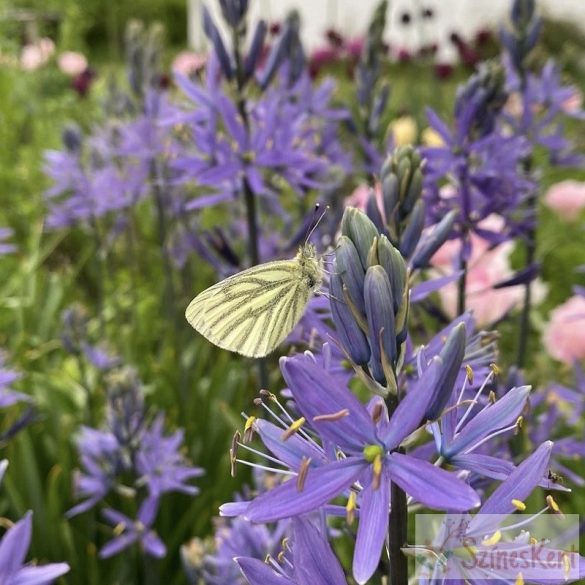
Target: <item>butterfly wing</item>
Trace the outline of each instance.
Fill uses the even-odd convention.
[[[286,337],[300,320],[312,291],[302,276],[298,259],[271,262],[256,266],[230,277],[212,286],[195,297],[188,307],[185,314],[192,327],[217,346],[250,357],[263,357],[273,351]]]

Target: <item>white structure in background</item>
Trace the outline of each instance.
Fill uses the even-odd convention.
[[[437,44],[438,48],[437,61],[445,63],[451,62],[457,58],[456,48],[448,40],[451,32],[457,32],[465,39],[473,37],[479,30],[492,27],[505,19],[512,0],[390,0],[386,34],[393,47],[415,53],[422,45]],[[324,32],[331,26],[348,37],[363,35],[378,0],[250,0],[250,14],[252,21],[262,18],[269,22],[282,21],[290,10],[296,9],[300,12],[302,20],[302,38],[308,52],[324,44]],[[578,25],[585,31],[585,0],[537,0],[541,14],[561,20],[568,20]],[[201,50],[207,45],[201,22],[201,7],[203,0],[187,0],[189,9],[188,36],[190,46],[196,50]],[[206,3],[217,23],[221,22],[218,0],[207,0]],[[433,19],[425,19],[421,14],[428,9],[433,11]],[[404,14],[409,14],[410,23],[407,27],[401,23]]]

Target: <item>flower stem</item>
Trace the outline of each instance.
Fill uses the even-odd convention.
[[[389,574],[389,579],[390,585],[408,585],[408,561],[402,550],[407,543],[408,512],[406,494],[398,485],[393,482],[391,484],[391,512],[389,518],[389,555],[390,559]]]
[[[243,181],[243,190],[246,213],[248,237],[248,257],[251,267],[260,263],[260,259],[258,242],[259,238],[256,197],[252,189],[246,176],[244,174]],[[234,56],[236,71],[236,80],[237,102],[238,110],[248,135],[250,134],[250,126],[248,114],[246,107],[245,88],[246,81],[244,77],[244,71],[242,65],[242,53],[241,48],[243,28],[237,24],[232,30]],[[262,388],[267,388],[269,382],[266,361],[263,359],[257,359],[259,377],[259,381]]]
[[[389,585],[408,585],[408,558],[403,554],[402,549],[407,545],[408,511],[406,493],[396,484],[392,481],[390,485],[391,495],[391,510],[389,516],[388,541],[389,549],[389,562],[388,575]],[[389,393],[386,403],[390,417],[398,405],[398,398]],[[399,447],[398,452],[404,453],[404,449]]]
[[[530,321],[532,302],[532,282],[530,279],[524,286],[524,297],[522,311],[520,317],[519,338],[517,360],[516,360],[518,368],[524,368],[527,362],[528,339],[530,334]],[[534,263],[536,256],[536,224],[533,224],[527,231],[526,235],[525,254],[525,268]],[[527,212],[529,217],[536,217],[538,195],[536,189],[527,199],[526,204]],[[527,159],[524,164],[525,175],[529,176],[532,166],[532,159]]]
[[[462,245],[459,262],[459,268],[462,272],[458,282],[457,311],[457,315],[462,315],[466,309],[466,292],[468,268],[468,264],[464,257],[464,252],[466,235],[462,239]]]

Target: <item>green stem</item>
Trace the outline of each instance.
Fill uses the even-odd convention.
[[[259,235],[257,216],[257,204],[255,195],[246,176],[243,177],[243,192],[246,211],[248,238],[248,254],[250,265],[253,266],[260,263],[259,246],[258,247]],[[237,106],[248,135],[250,134],[250,123],[246,107],[245,90],[246,81],[242,64],[242,55],[241,48],[243,27],[238,26],[233,28],[232,34],[234,57],[236,69]],[[265,359],[257,359],[260,386],[261,384],[262,388],[268,388],[269,380],[267,366]]]
[[[389,516],[388,541],[389,551],[389,558],[388,577],[389,585],[408,585],[408,560],[401,550],[407,545],[408,515],[408,510],[406,494],[396,483],[390,482],[391,500],[391,510]],[[398,406],[399,398],[389,394],[386,403],[390,417]],[[404,453],[404,448],[399,448],[398,452]]]

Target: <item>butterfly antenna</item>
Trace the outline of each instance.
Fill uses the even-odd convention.
[[[315,221],[315,217],[316,217],[320,210],[320,204],[316,202],[313,217],[312,225],[305,239],[305,244],[307,244],[310,238],[313,234],[323,218],[329,209],[329,205],[327,205],[319,217]]]

